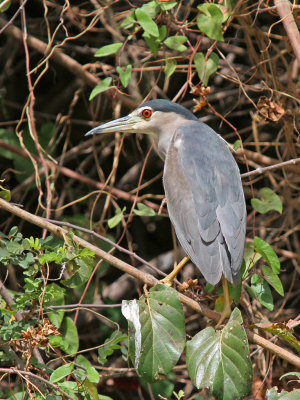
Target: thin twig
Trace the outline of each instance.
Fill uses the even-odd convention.
[[[249,172],[241,174],[241,177],[244,178],[249,177],[247,176],[261,174],[269,170],[273,170],[281,168],[283,168],[288,165],[295,165],[299,163],[300,163],[300,158],[296,158],[298,159],[293,159],[276,164],[269,166],[265,167],[261,167]]]
[[[26,375],[32,378],[39,380],[53,389],[59,392],[66,397],[71,400],[74,400],[74,398],[68,394],[63,390],[59,388],[59,386],[42,377],[31,372],[17,369],[13,368],[0,368],[0,372],[2,372],[5,374],[10,374],[12,373],[17,374],[22,377],[22,375]]]

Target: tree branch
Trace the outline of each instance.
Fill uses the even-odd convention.
[[[292,5],[290,1],[286,0],[274,0],[274,4],[281,19],[284,27],[289,39],[295,55],[297,60],[300,67],[300,36],[298,28],[293,16],[292,11]]]
[[[241,175],[242,179],[243,178],[253,175],[261,174],[265,172],[265,171],[278,169],[290,165],[295,165],[299,163],[300,163],[300,158],[295,158],[297,159],[293,159],[276,164],[265,167],[260,167],[252,171],[242,174]]]
[[[87,84],[92,87],[94,87],[102,81],[96,77],[85,69],[82,65],[75,60],[58,49],[54,49],[51,54],[50,59],[56,62],[84,81]],[[46,56],[50,53],[49,45],[31,35],[28,35],[27,40],[28,45],[40,53]],[[11,36],[20,41],[22,41],[22,31],[18,28],[11,24],[4,29],[4,34]],[[133,101],[129,98],[117,92],[116,97],[119,100],[129,109],[133,109],[137,107],[137,103]],[[7,23],[3,18],[0,18],[0,28],[4,28]],[[110,90],[106,94],[111,95]]]
[[[95,246],[75,235],[72,236],[72,240],[81,246],[95,252],[98,257],[102,258],[113,266],[124,272],[129,274],[149,286],[153,286],[161,282],[149,274],[140,271],[129,264],[105,252],[101,249]],[[9,212],[27,221],[51,232],[55,235],[64,238],[68,231],[53,224],[12,204],[11,204],[0,198],[0,207]],[[258,335],[248,330],[247,331],[248,338],[253,342],[272,352],[278,356],[286,360],[290,363],[300,368],[300,358],[292,353],[272,343]],[[212,311],[204,305],[200,305],[199,303],[180,293],[178,294],[182,303],[205,316],[218,321],[220,315],[219,313]]]

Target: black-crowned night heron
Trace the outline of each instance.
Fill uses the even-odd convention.
[[[225,141],[213,129],[201,122],[189,111],[180,105],[164,100],[152,100],[143,104],[127,116],[101,125],[89,131],[87,135],[99,133],[116,132],[142,133],[149,135],[153,139],[156,150],[164,161],[163,183],[166,196],[169,215],[180,243],[188,256],[199,269],[207,281],[214,286],[222,279],[224,292],[224,310],[218,325],[231,314],[227,283],[226,279],[234,285],[240,281],[240,269],[243,257],[245,234],[246,211],[244,195],[238,167]],[[185,258],[178,266],[182,267],[189,258]],[[170,274],[169,279],[173,278],[178,271],[176,268],[174,274]]]

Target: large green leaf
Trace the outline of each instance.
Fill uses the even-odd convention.
[[[252,383],[252,365],[249,356],[249,348],[246,334],[242,326],[242,318],[239,310],[235,308],[227,324],[224,329],[215,331],[213,327],[208,327],[197,334],[192,340],[187,343],[187,366],[189,374],[194,384],[198,389],[205,388],[210,388],[213,394],[217,400],[237,400],[243,398],[250,391]]]
[[[251,204],[253,208],[257,211],[262,214],[264,214],[272,210],[279,211],[277,212],[282,213],[282,207],[283,209],[281,198],[269,188],[266,187],[261,189],[260,193],[262,200],[255,198],[251,199]]]
[[[159,378],[159,374],[168,374],[176,364],[185,346],[185,329],[183,309],[177,291],[159,283],[137,301],[123,301],[122,310],[123,315],[127,318],[129,326],[129,338],[130,356],[137,370],[138,375],[148,382],[152,382]]]
[[[274,273],[279,274],[280,270],[280,262],[276,254],[271,246],[266,242],[262,239],[258,237],[255,237],[254,242],[254,247],[255,251],[262,255],[262,256],[268,263],[272,269]]]

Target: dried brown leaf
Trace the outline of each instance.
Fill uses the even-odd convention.
[[[274,122],[278,122],[285,113],[285,110],[279,105],[265,96],[261,96],[257,104],[258,109],[260,118],[264,120],[270,120]]]

